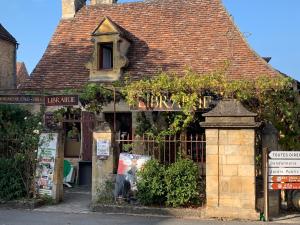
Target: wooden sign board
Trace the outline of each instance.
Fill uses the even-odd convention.
[[[277,167],[283,168],[281,167],[287,168],[291,168],[300,167],[300,160],[281,160],[275,159],[271,159],[267,162],[269,162],[269,167],[272,168],[279,168]]]
[[[296,189],[300,189],[300,183],[269,183],[269,189],[274,190],[287,190]]]
[[[41,104],[44,102],[44,98],[42,96],[36,95],[0,95],[0,103],[9,104]]]
[[[45,106],[71,106],[78,105],[79,101],[79,99],[78,95],[53,95],[49,96],[45,96]]]
[[[269,157],[272,159],[298,159],[299,161],[300,157],[300,151],[272,151],[269,153]]]
[[[0,103],[7,104],[45,104],[45,106],[73,106],[78,105],[79,101],[79,96],[77,95],[57,95],[45,96],[45,97],[41,95],[0,95]]]
[[[269,182],[274,183],[278,183],[276,182],[283,183],[292,183],[297,182],[295,183],[299,182],[300,184],[300,176],[269,176]]]
[[[268,175],[291,175],[295,176],[296,175],[300,175],[300,168],[269,168]]]

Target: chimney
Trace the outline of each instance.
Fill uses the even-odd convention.
[[[79,11],[82,7],[86,5],[86,0],[62,0],[62,19],[66,19],[73,18],[75,15],[77,11]]]
[[[110,4],[117,3],[117,0],[91,0],[90,4],[92,5],[103,4]]]

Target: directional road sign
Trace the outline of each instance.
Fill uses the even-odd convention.
[[[282,160],[274,159],[270,159],[269,162],[269,167],[272,168],[283,167],[287,168],[291,168],[300,167],[300,160]]]
[[[300,176],[269,176],[269,182],[275,183],[277,182],[281,183],[281,182],[285,183],[289,183],[298,182],[300,183]]]
[[[296,159],[300,160],[300,151],[273,151],[269,153],[269,157],[272,159]]]
[[[300,175],[300,168],[269,168],[268,174],[271,175]]]
[[[269,183],[269,189],[274,190],[281,190],[296,189],[300,189],[300,183]]]

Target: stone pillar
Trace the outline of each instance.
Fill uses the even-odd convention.
[[[266,123],[264,128],[262,131],[262,148],[268,148],[270,152],[271,151],[279,151],[280,147],[278,141],[278,132],[274,126],[270,123]],[[271,217],[278,216],[278,215],[280,211],[280,191],[276,190],[269,190],[269,216]]]
[[[255,209],[255,129],[259,124],[255,122],[255,118],[256,114],[249,111],[243,107],[241,103],[235,100],[224,100],[219,102],[217,106],[209,112],[204,114],[205,122],[201,122],[201,126],[206,128],[206,188],[207,202],[206,215],[209,217],[223,217],[258,220],[259,216]]]
[[[55,202],[56,203],[57,203],[63,200],[63,181],[64,161],[64,136],[62,131],[61,131],[59,132],[58,133],[57,146],[57,150],[55,160],[55,165],[53,181],[53,189],[52,196]]]
[[[111,181],[113,177],[114,163],[114,155],[111,143],[112,141],[112,132],[109,125],[105,122],[102,122],[95,130],[93,133],[93,145],[92,168],[92,202],[98,201],[97,200],[97,190],[102,187],[104,187],[107,181]],[[109,145],[109,155],[105,156],[101,156],[97,155],[97,141],[103,142],[108,141]]]

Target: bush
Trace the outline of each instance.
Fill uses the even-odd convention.
[[[170,206],[176,207],[181,206],[185,206],[189,204],[193,204],[197,203],[200,199],[199,178],[199,173],[197,165],[193,161],[185,159],[182,159],[170,165],[167,169],[165,173],[165,178],[166,188],[167,196],[166,194],[167,199],[166,204]]]
[[[165,170],[163,165],[160,165],[158,161],[154,160],[149,160],[144,166],[142,170],[138,172],[138,177],[137,186],[138,190],[137,195],[138,200],[143,204],[147,205],[154,204],[161,204],[166,201],[165,200],[166,193],[165,191],[164,172]]]
[[[0,158],[0,199],[5,200],[17,199],[25,196],[26,194],[25,186],[24,185],[21,176],[19,172],[22,167],[24,162],[13,158],[12,159]]]

